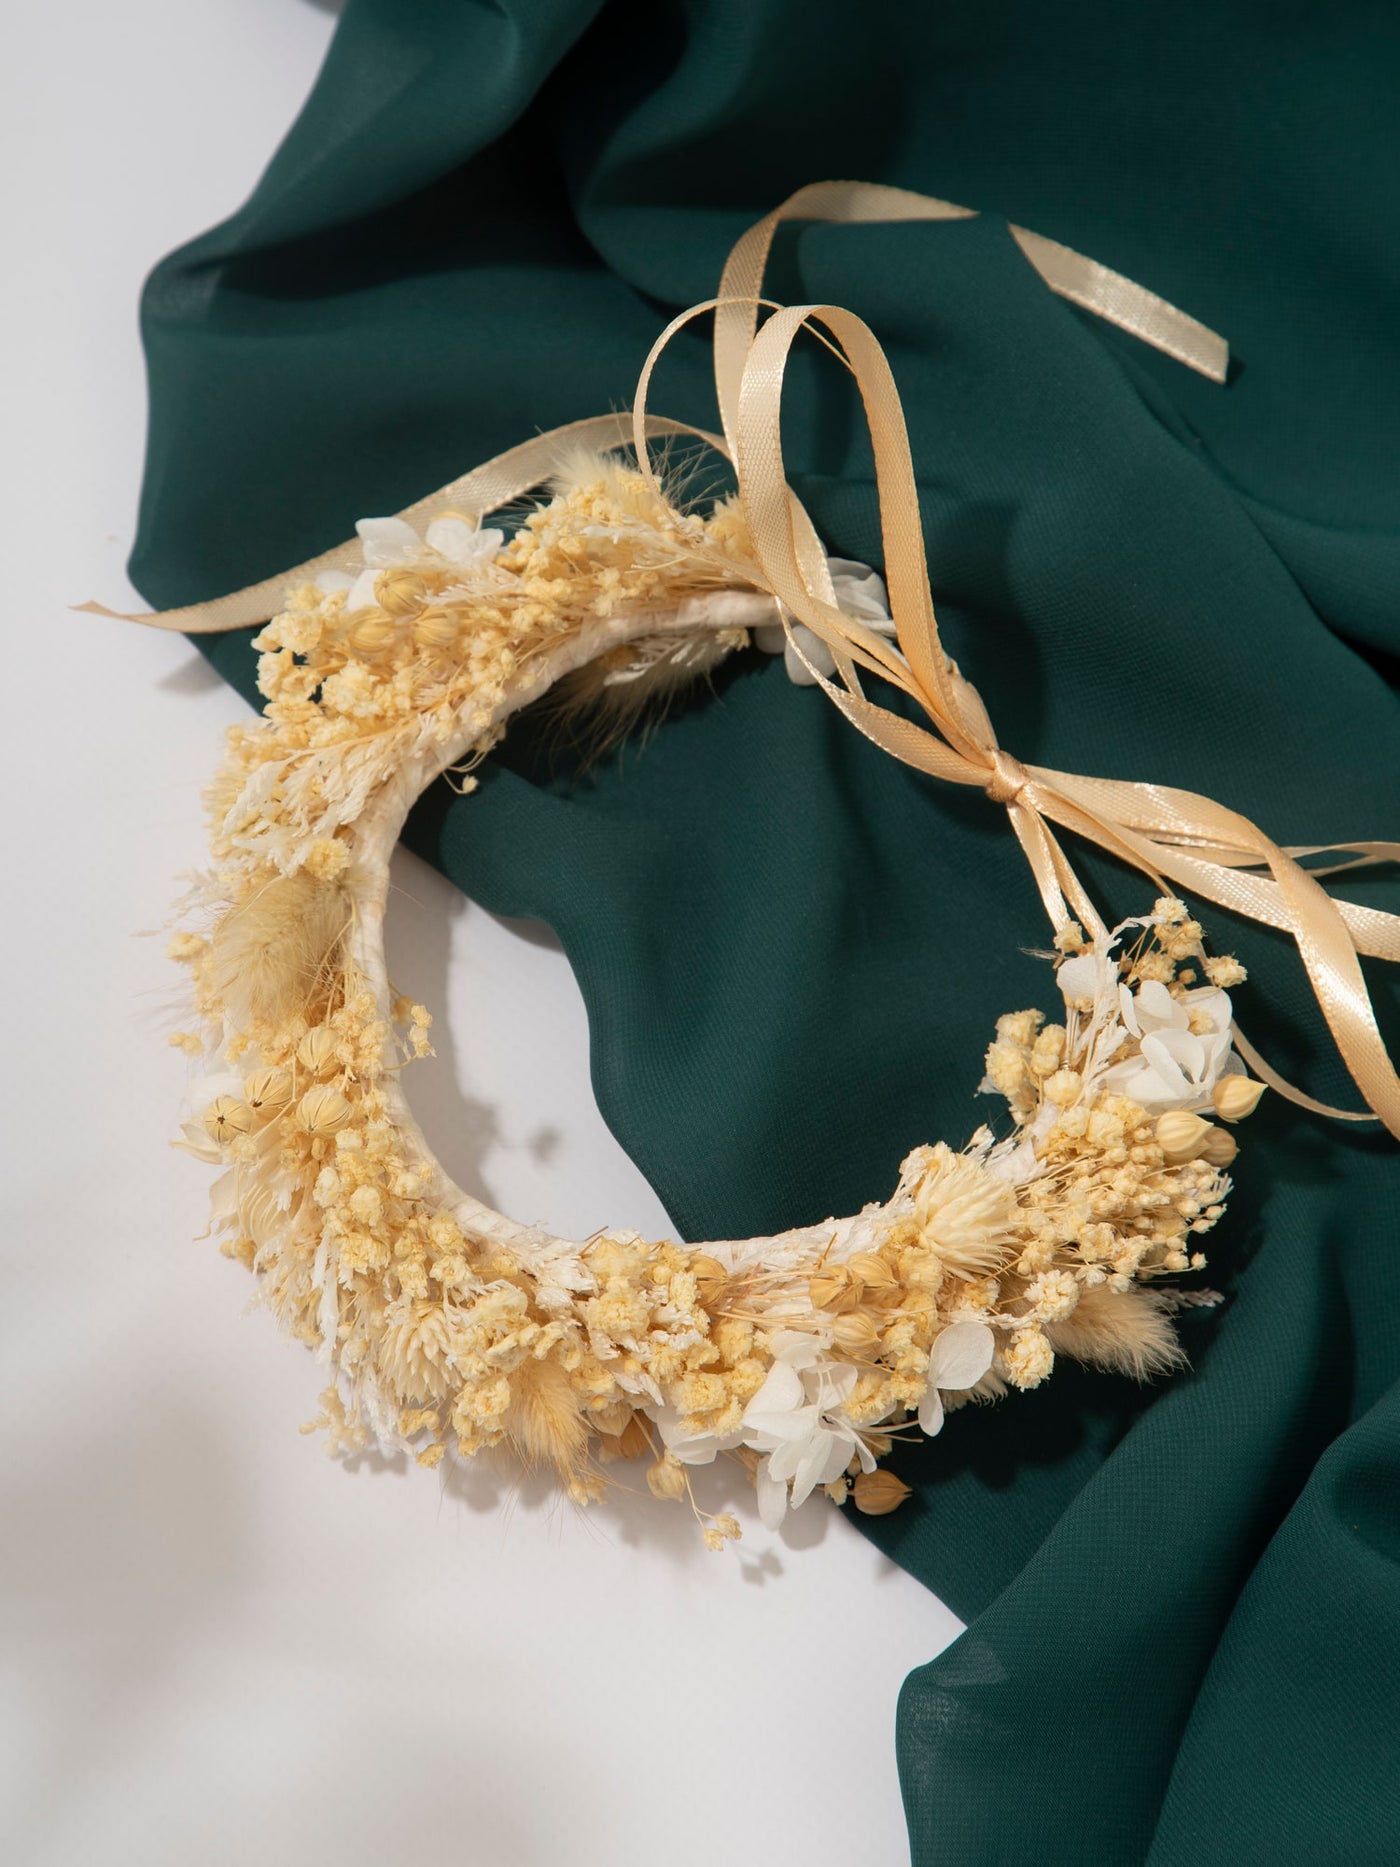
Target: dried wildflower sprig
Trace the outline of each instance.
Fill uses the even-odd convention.
[[[941,1143],[909,1154],[891,1198],[856,1215],[764,1239],[686,1246],[610,1229],[580,1244],[512,1223],[454,1187],[424,1141],[403,1093],[402,1066],[429,1051],[429,1012],[390,989],[381,941],[389,857],[408,807],[432,777],[485,755],[516,708],[582,667],[599,666],[624,686],[703,669],[773,619],[733,509],[683,514],[627,469],[591,458],[510,539],[449,513],[419,537],[398,520],[364,524],[366,570],[299,589],[258,639],[264,721],[231,731],[226,762],[208,792],[213,866],[193,897],[199,925],[176,934],[171,953],[191,970],[200,1028],[175,1040],[211,1060],[181,1145],[225,1169],[213,1189],[214,1229],[257,1276],[263,1301],[334,1371],[319,1420],[333,1451],[406,1447],[426,1466],[502,1443],[556,1471],[575,1500],[598,1497],[609,1460],[648,1457],[647,1483],[659,1498],[691,1498],[688,1468],[734,1452],[753,1471],[762,1517],[771,1524],[819,1487],[876,1515],[895,1507],[906,1488],[876,1465],[901,1433],[937,1433],[949,1406],[1040,1384],[1058,1353],[1143,1376],[1180,1359],[1160,1279],[1202,1267],[1193,1241],[1220,1217],[1235,1143],[1208,1115],[1235,1121],[1259,1099],[1231,1048],[1228,986],[1244,975],[1233,961],[1201,958],[1201,930],[1172,899],[1093,946],[1070,936],[1057,963],[1063,1023],[1026,1010],[1000,1020],[983,1086],[1007,1099],[1012,1132],[978,1131],[960,1153]],[[712,1546],[739,1534],[733,1517],[697,1515]]]

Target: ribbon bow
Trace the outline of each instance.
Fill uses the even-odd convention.
[[[864,734],[894,758],[946,782],[979,788],[1006,809],[1057,935],[1079,925],[1094,938],[1108,933],[1051,826],[1071,831],[1151,877],[1288,933],[1295,941],[1334,1041],[1370,1112],[1343,1111],[1312,1099],[1277,1075],[1237,1031],[1235,1042],[1259,1075],[1288,1098],[1319,1113],[1351,1120],[1379,1119],[1400,1138],[1400,1083],[1379,1030],[1358,955],[1400,962],[1400,916],[1331,898],[1318,876],[1400,858],[1400,843],[1375,841],[1304,847],[1280,847],[1245,817],[1201,795],[1158,785],[1079,776],[1023,763],[1000,747],[986,708],[942,646],[931,593],[912,460],[899,395],[884,351],[863,319],[839,306],[776,306],[759,326],[762,278],[776,229],[785,220],[875,221],[964,218],[972,211],[900,190],[847,181],[805,187],[745,234],[728,257],[716,298],[680,314],[659,337],[643,367],[630,426],[641,470],[659,487],[647,442],[659,434],[696,434],[732,461],[762,583],[781,605],[786,625],[805,624],[833,653],[835,681],[807,667],[832,702]],[[780,410],[784,373],[793,344],[802,330],[814,331],[853,373],[873,444],[887,587],[898,647],[838,609],[823,548],[784,471]],[[1215,333],[1126,279],[1054,242],[1012,226],[1011,234],[1050,288],[1216,381],[1225,380],[1229,350]],[[556,430],[494,459],[404,512],[413,523],[448,505],[488,512],[548,477],[563,442],[619,445],[625,418],[606,417]],[[678,329],[709,310],[715,312],[714,361],[723,438],[646,414],[647,391],[657,360]],[[205,605],[132,619],[193,632],[236,627],[271,615],[287,582],[349,565],[353,540],[286,574]],[[862,668],[910,696],[929,723],[926,727],[869,700],[860,683]],[[1304,869],[1300,857],[1344,857],[1322,869]]]

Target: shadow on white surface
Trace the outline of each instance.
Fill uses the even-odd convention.
[[[164,1039],[180,1020],[180,976],[139,929],[161,925],[181,874],[204,857],[199,799],[227,723],[248,713],[188,643],[67,610],[87,596],[135,608],[120,570],[136,505],[145,399],[135,313],[142,277],[158,255],[230,210],[252,183],[315,75],[331,26],[320,5],[273,0],[135,0],[120,8],[19,8],[7,38],[14,94],[0,128],[7,251],[43,256],[0,305],[6,355],[20,360],[6,414],[16,555],[7,592],[7,860],[27,893],[1,926],[12,1070],[0,1081],[5,1298],[0,1320],[0,1862],[23,1867],[596,1867],[893,1864],[905,1856],[893,1743],[894,1699],[903,1674],[957,1634],[954,1617],[818,1500],[773,1539],[754,1522],[745,1476],[731,1465],[697,1475],[706,1508],[735,1508],[747,1531],[737,1550],[706,1552],[686,1509],[654,1501],[634,1471],[605,1505],[584,1513],[497,1460],[450,1471],[341,1469],[295,1429],[315,1412],[325,1371],[249,1305],[251,1282],[202,1232],[209,1174],[168,1149],[187,1069]],[[499,923],[404,855],[389,930],[394,975],[434,1009],[440,1058],[416,1068],[409,1091],[450,1171],[500,1209],[581,1237],[606,1221],[666,1236],[668,1217],[604,1126],[588,1091],[586,1017],[563,957],[548,938]]]
[[[225,686],[223,679],[203,656],[194,650],[185,660],[158,678],[155,684],[160,691],[178,697],[222,691]]]

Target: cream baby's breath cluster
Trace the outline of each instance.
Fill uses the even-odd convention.
[[[858,1214],[765,1239],[686,1246],[612,1230],[573,1242],[509,1221],[456,1188],[424,1142],[403,1091],[403,1070],[429,1051],[430,1013],[390,987],[381,940],[388,857],[409,804],[442,771],[462,773],[494,746],[510,714],[549,688],[631,719],[776,621],[732,506],[684,514],[626,467],[591,456],[510,536],[443,513],[420,536],[401,520],[364,522],[364,569],[297,589],[259,638],[263,720],[230,732],[226,761],[208,792],[213,867],[194,886],[171,951],[192,973],[197,1023],[175,1038],[199,1063],[182,1146],[223,1168],[213,1191],[213,1226],[257,1278],[261,1297],[330,1370],[320,1420],[334,1452],[405,1448],[426,1466],[502,1444],[554,1468],[576,1501],[598,1497],[611,1461],[641,1459],[657,1496],[691,1500],[690,1468],[730,1454],[748,1465],[768,1524],[819,1489],[877,1514],[898,1504],[906,1487],[877,1464],[900,1436],[938,1433],[948,1407],[1039,1385],[1059,1354],[1144,1377],[1179,1360],[1170,1315],[1188,1297],[1170,1280],[1202,1268],[1198,1239],[1220,1218],[1235,1146],[1229,1127],[1259,1099],[1230,1043],[1234,961],[1204,958],[1201,930],[1174,899],[1093,943],[1067,936],[1057,959],[1060,1017],[1022,1010],[999,1021],[982,1088],[1005,1099],[1009,1118],[956,1150],[941,1142],[908,1155],[891,1198]],[[711,1546],[739,1533],[733,1517],[698,1515]]]

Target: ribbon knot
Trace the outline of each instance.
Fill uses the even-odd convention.
[[[1009,807],[1019,801],[1023,791],[1031,781],[1027,768],[1017,759],[999,748],[991,750],[991,767],[984,786],[985,793],[992,801]]]

